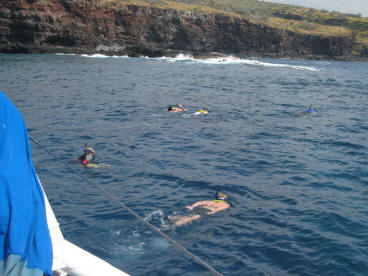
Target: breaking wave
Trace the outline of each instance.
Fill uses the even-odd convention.
[[[284,68],[288,68],[297,70],[314,71],[319,71],[318,68],[299,65],[288,64],[280,63],[276,63],[261,61],[254,59],[244,59],[233,56],[214,57],[208,58],[194,58],[193,56],[185,54],[179,54],[175,57],[167,57],[165,56],[156,58],[144,57],[145,59],[166,61],[171,62],[181,62],[199,64],[228,65],[241,64],[255,66],[269,67]],[[99,54],[88,55],[86,54],[79,55],[83,57],[94,58],[130,58],[127,56],[110,56]]]
[[[278,63],[274,63],[259,61],[255,59],[246,59],[238,58],[233,56],[215,57],[211,58],[197,59],[190,55],[179,54],[174,58],[168,57],[154,58],[152,59],[166,60],[170,62],[188,62],[193,63],[216,64],[241,64],[258,66],[271,67],[281,67],[294,69],[298,70],[319,71],[317,68],[297,65],[286,64]]]

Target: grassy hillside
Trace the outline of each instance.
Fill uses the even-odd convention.
[[[354,54],[357,55],[361,54],[364,50],[367,51],[368,47],[368,18],[357,15],[347,14],[343,14],[335,12],[330,12],[323,10],[318,10],[306,8],[282,5],[278,6],[280,7],[275,7],[269,11],[268,10],[268,15],[279,18],[282,18],[288,20],[296,20],[300,22],[311,23],[316,23],[325,26],[335,26],[342,27],[352,32],[354,36],[355,43]]]
[[[275,27],[305,34],[328,36],[345,35],[349,35],[353,34],[355,42],[353,55],[368,55],[368,19],[358,15],[344,14],[294,6],[289,5],[272,3],[255,0],[73,0],[76,1],[112,2],[124,4],[151,5],[164,8],[169,8],[181,10],[187,10],[210,13],[220,13],[247,19],[253,22],[265,24]]]

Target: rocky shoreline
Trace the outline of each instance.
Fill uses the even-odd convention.
[[[346,60],[361,60],[365,59],[352,56],[353,43],[353,35],[337,36],[328,36],[306,35],[284,30],[273,28],[264,24],[256,24],[243,19],[220,14],[207,14],[198,12],[156,8],[151,6],[119,5],[113,2],[103,5],[96,3],[87,5],[75,0],[11,0],[0,3],[0,53],[61,53],[119,55],[156,57],[165,56],[174,56],[180,53],[189,53],[195,57],[219,55],[234,55],[240,57],[256,56],[261,57],[279,57]]]

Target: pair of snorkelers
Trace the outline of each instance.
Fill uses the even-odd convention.
[[[210,215],[220,211],[227,210],[231,205],[227,202],[228,198],[226,194],[218,191],[215,196],[215,200],[211,200],[199,201],[189,206],[185,207],[194,213],[186,216],[178,215],[170,215],[165,218],[170,221],[176,226],[181,226],[189,223],[200,218],[204,215]]]
[[[167,109],[167,112],[182,112],[186,110],[183,106],[182,104],[178,105],[169,105]],[[201,110],[200,108],[197,112],[193,113],[197,115],[202,114],[208,114],[209,112],[208,108],[204,107]]]
[[[214,200],[209,200],[199,201],[189,206],[185,207],[194,213],[186,216],[170,215],[165,218],[170,221],[176,226],[181,226],[189,223],[200,218],[204,215],[209,215],[228,209],[231,205],[227,202],[228,198],[225,193],[217,191],[216,195]],[[95,151],[92,147],[88,147],[86,143],[83,154],[78,158],[80,164],[86,167],[96,165],[92,162],[95,160]]]

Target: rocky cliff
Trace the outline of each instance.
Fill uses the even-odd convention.
[[[0,2],[0,52],[11,53],[43,53],[47,52],[72,53],[97,53],[135,56],[139,55],[154,56],[170,55],[170,53],[189,52],[195,55],[215,52],[243,56],[263,56],[343,59],[351,55],[353,44],[353,35],[335,36],[325,36],[307,35],[279,29],[262,24],[256,24],[243,19],[222,14],[207,14],[199,12],[158,8],[150,6],[123,5],[110,2],[106,3],[71,0],[8,0]]]

